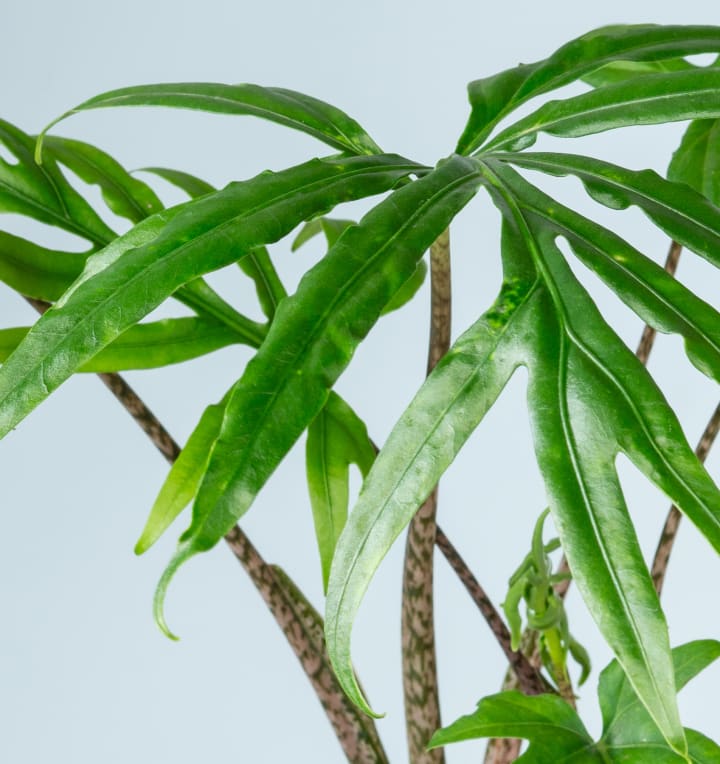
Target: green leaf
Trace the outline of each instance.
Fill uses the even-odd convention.
[[[193,509],[193,522],[182,538],[177,552],[162,577],[156,596],[156,620],[165,629],[161,607],[168,583],[180,564],[196,553],[213,547],[248,509],[255,496],[299,436],[325,404],[331,387],[349,362],[358,344],[373,326],[387,302],[414,271],[425,250],[476,192],[479,179],[475,161],[454,156],[420,179],[399,189],[369,212],[357,226],[348,229],[326,256],[305,275],[296,293],[281,302],[266,339],[234,389],[223,427]]]
[[[82,275],[50,311],[43,315],[14,354],[0,370],[0,436],[5,434],[75,371],[127,329],[139,321],[183,285],[203,274],[233,263],[254,248],[280,239],[301,222],[339,202],[383,192],[418,167],[396,156],[379,156],[311,161],[280,173],[264,173],[251,180],[229,185],[226,189],[151,216],[88,260]]]
[[[606,64],[627,61],[654,61],[675,57],[720,50],[720,28],[710,26],[661,26],[644,24],[640,25],[618,25],[599,28],[565,44],[547,59],[530,64],[523,64],[495,75],[469,83],[468,89],[472,112],[456,151],[466,154],[475,151],[503,117],[531,98],[561,87],[588,75]]]
[[[617,662],[613,661],[601,674],[598,693],[603,714],[603,734],[599,741],[593,742],[575,711],[557,696],[543,695],[527,697],[515,691],[501,693],[482,699],[474,713],[463,717],[435,733],[428,747],[434,748],[454,742],[485,737],[523,738],[531,742],[527,750],[518,760],[526,764],[546,764],[550,762],[622,764],[678,764],[689,761],[698,764],[714,764],[720,754],[720,747],[698,732],[687,730],[689,758],[681,757],[670,749],[635,694]],[[720,643],[711,640],[690,643],[674,649],[672,655],[678,690],[720,655]]]
[[[92,109],[121,106],[161,106],[199,110],[227,114],[252,115],[308,133],[336,149],[353,154],[379,154],[381,150],[357,122],[339,109],[322,101],[295,91],[249,84],[193,83],[165,83],[129,87],[110,91],[94,97],[72,109],[48,125],[40,136],[37,150],[40,155],[44,134],[54,125],[73,114]]]
[[[682,497],[679,503],[716,549],[720,549],[720,493],[689,447],[677,419],[644,367],[604,322],[597,309],[572,274],[554,243],[555,232],[532,228],[510,197],[492,186],[498,178],[491,179],[491,192],[516,230],[512,246],[520,260],[533,260],[543,280],[545,304],[533,344],[528,398],[531,411],[536,452],[557,527],[576,583],[589,609],[639,695],[672,748],[682,753],[686,749],[674,699],[674,688],[666,626],[623,499],[613,462],[621,450],[652,480],[671,497]]]
[[[257,295],[263,312],[268,319],[272,319],[279,303],[287,294],[267,251],[266,247],[260,247],[251,251],[237,263],[244,273],[251,278],[254,283]]]
[[[720,119],[710,119],[708,120],[697,120],[690,123],[679,147],[673,156],[669,166],[667,176],[670,181],[687,184],[707,198],[716,206],[720,206]]]
[[[698,68],[683,58],[673,58],[659,61],[632,61],[626,60],[614,61],[582,77],[583,81],[596,88],[617,84],[639,76],[677,71],[686,71]]]
[[[633,310],[648,324],[662,332],[680,334],[684,338],[689,359],[703,372],[720,383],[720,313],[696,296],[659,266],[614,233],[556,202],[507,168],[499,170],[506,185],[529,216],[566,239],[573,251],[585,265],[595,273]]]
[[[320,554],[324,589],[326,590],[330,567],[338,537],[346,522],[349,502],[349,464],[357,465],[364,479],[375,458],[375,452],[368,436],[366,426],[353,410],[336,394],[331,392],[324,407],[309,426],[306,447],[306,471],[316,534]]]
[[[413,273],[402,286],[401,286],[382,311],[383,316],[402,307],[410,301],[417,293],[422,286],[427,275],[428,269],[424,260],[421,260]]]
[[[296,251],[304,244],[320,233],[324,233],[327,242],[328,248],[334,245],[341,234],[349,227],[355,224],[354,220],[336,219],[323,216],[312,219],[303,226],[291,245],[291,251]]]
[[[144,167],[135,172],[147,172],[158,176],[182,190],[191,198],[196,198],[216,191],[215,187],[203,180],[195,176],[185,172],[167,168],[155,167]]]
[[[51,157],[44,166],[37,165],[33,159],[34,139],[4,120],[0,120],[0,141],[17,159],[17,164],[11,164],[0,158],[0,212],[12,212],[27,216],[44,223],[59,227],[101,246],[115,238],[115,233],[102,221],[85,200],[68,182]]]
[[[598,686],[598,693],[603,721],[603,731],[602,740],[611,748],[621,748],[642,741],[647,744],[653,743],[662,745],[663,741],[659,731],[638,698],[617,661],[612,661],[601,673]],[[674,649],[672,653],[676,686],[679,691],[692,679],[720,656],[720,642],[713,640],[699,640]],[[720,753],[720,747],[714,749]]]
[[[80,274],[90,253],[63,252],[50,250],[11,234],[0,230],[0,280],[19,293],[33,298],[52,302],[59,298]]]
[[[77,371],[84,372],[103,373],[155,368],[190,360],[237,342],[238,338],[234,331],[222,324],[202,318],[173,318],[137,325],[130,328]],[[29,332],[31,327],[23,327],[0,330],[0,362],[4,362]]]
[[[592,158],[568,154],[522,152],[517,154],[499,154],[493,158],[554,175],[575,175],[581,180],[590,196],[600,203],[614,209],[624,209],[631,205],[636,205],[645,212],[652,221],[672,238],[704,258],[714,265],[720,268],[720,210],[701,194],[684,185],[667,181],[651,170],[634,171]]]
[[[133,177],[111,156],[92,145],[79,141],[54,136],[46,137],[44,145],[46,154],[64,165],[86,182],[98,185],[109,208],[116,214],[136,223],[163,209],[163,205],[149,186]]]
[[[195,496],[210,457],[211,450],[219,434],[228,398],[228,393],[220,402],[207,407],[170,470],[154,503],[143,531],[135,547],[135,553],[141,555],[151,547]]]
[[[588,93],[566,99],[547,102],[536,111],[507,128],[488,143],[482,151],[487,152],[503,149],[520,150],[533,144],[539,132],[561,137],[577,137],[628,126],[655,124],[701,118],[720,117],[720,70],[712,68],[648,75],[595,90]]]
[[[373,575],[385,555],[498,396],[521,360],[520,352],[523,333],[532,331],[534,320],[534,285],[519,274],[514,278],[506,273],[506,283],[495,305],[457,340],[426,380],[393,429],[368,476],[337,545],[330,576],[326,608],[326,635],[329,653],[341,685],[350,698],[368,713],[372,712],[362,695],[354,677],[350,652],[351,628],[361,601]]]
[[[451,725],[435,732],[427,748],[433,749],[454,742],[485,737],[512,738],[522,738],[532,741],[528,751],[517,760],[527,764],[544,764],[570,761],[582,764],[607,761],[598,753],[592,751],[593,741],[577,714],[567,703],[557,696],[551,695],[526,696],[517,691],[509,691],[486,697],[480,701],[474,713],[460,718]]]

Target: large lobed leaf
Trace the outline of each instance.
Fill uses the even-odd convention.
[[[600,740],[594,742],[575,711],[558,697],[549,695],[528,697],[514,691],[487,697],[480,701],[475,712],[459,719],[435,733],[428,747],[433,748],[465,740],[487,737],[515,737],[530,741],[529,749],[517,760],[523,764],[544,764],[551,761],[578,764],[679,764],[684,761],[700,764],[713,764],[720,755],[720,746],[696,731],[687,729],[688,759],[670,749],[635,693],[617,661],[613,661],[602,672],[598,687],[598,695],[603,718],[603,730]],[[672,651],[674,674],[678,690],[720,656],[720,643],[713,640],[703,640],[686,644]]]
[[[391,154],[376,156],[311,161],[280,173],[264,173],[251,180],[230,184],[226,189],[159,213],[147,219],[89,259],[81,277],[39,321],[0,370],[0,435],[4,435],[76,370],[181,287],[202,275],[234,262],[255,248],[283,237],[298,224],[340,202],[383,192],[418,166]]]
[[[156,619],[165,628],[161,608],[168,582],[182,562],[217,543],[250,506],[254,498],[289,449],[325,404],[330,389],[351,359],[355,349],[379,317],[383,308],[415,269],[426,249],[474,194],[480,181],[476,162],[455,156],[418,180],[399,189],[369,212],[357,226],[350,227],[318,264],[305,275],[295,294],[280,303],[265,341],[232,392],[223,425],[193,509],[193,520],[160,582],[156,595]]]

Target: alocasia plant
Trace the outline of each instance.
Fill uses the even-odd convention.
[[[0,330],[0,435],[5,435],[75,372],[98,372],[173,463],[135,550],[144,553],[191,502],[192,518],[156,590],[154,616],[169,636],[162,605],[177,567],[225,538],[270,606],[314,684],[350,762],[386,761],[351,661],[350,640],[354,617],[381,559],[410,522],[404,593],[405,688],[411,761],[442,761],[441,744],[473,736],[525,737],[532,742],[522,761],[717,761],[720,749],[707,738],[683,728],[676,702],[676,690],[717,656],[717,642],[706,641],[671,650],[666,620],[624,500],[615,468],[617,454],[625,454],[691,520],[715,551],[720,551],[720,491],[684,437],[679,421],[642,361],[619,339],[574,273],[559,241],[653,330],[681,335],[690,361],[713,381],[720,381],[720,313],[617,233],[547,195],[523,175],[522,170],[579,178],[591,199],[613,210],[636,206],[679,247],[720,266],[720,68],[688,62],[689,55],[720,53],[720,27],[608,26],[571,41],[543,61],[522,65],[469,84],[471,114],[453,153],[430,166],[382,150],[356,121],[333,106],[294,91],[250,85],[186,83],[133,86],[96,96],[63,115],[36,137],[0,121],[0,141],[17,163],[0,162],[0,208],[76,234],[88,243],[84,254],[54,251],[0,231],[0,278],[44,313],[34,326]],[[545,483],[547,501],[571,575],[617,660],[601,676],[604,737],[595,744],[573,709],[574,694],[564,663],[569,651],[587,668],[588,660],[569,632],[561,597],[570,575],[551,572],[539,522],[531,552],[512,580],[505,604],[512,635],[435,522],[435,486],[520,365],[528,371],[527,399],[537,459]],[[177,169],[146,168],[186,191],[190,200],[166,209],[154,191],[99,148],[47,132],[68,116],[88,110],[132,105],[172,107],[257,116],[306,132],[337,153],[218,189]],[[477,600],[509,657],[521,688],[483,699],[476,713],[431,736],[440,726],[432,628],[432,546],[436,540]],[[332,389],[362,341],[383,315],[412,299],[425,279],[427,249],[431,249],[432,326],[427,378],[378,450],[359,414]],[[306,430],[308,483],[327,598],[324,631],[320,616],[281,569],[266,564],[237,525],[285,455]],[[178,449],[115,372],[174,364],[234,343],[248,344],[255,354],[223,399],[207,408],[183,450]],[[502,217],[500,293],[449,348],[449,226],[466,204],[483,191]],[[528,151],[541,133],[567,139],[619,128],[691,120],[665,178],[578,154]],[[295,233],[294,250],[317,233],[326,237],[328,252],[308,270],[294,293],[287,293],[266,246]],[[253,321],[204,282],[204,275],[237,265],[253,281],[265,322]],[[113,231],[66,177],[66,169],[99,188],[109,209],[133,224],[124,234]],[[588,91],[544,103],[514,122],[513,111],[527,101],[581,80]],[[358,223],[328,216],[340,203],[384,195]],[[171,297],[190,307],[195,316],[146,322],[143,318]],[[349,465],[357,465],[365,478],[356,505],[349,510]],[[521,640],[518,604],[528,602],[530,640]],[[544,677],[531,648],[534,630],[550,673]]]

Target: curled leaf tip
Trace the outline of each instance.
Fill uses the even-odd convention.
[[[153,600],[153,613],[155,622],[163,633],[170,639],[174,641],[179,641],[179,637],[172,632],[167,625],[164,613],[164,605],[168,586],[180,566],[188,559],[195,554],[195,550],[189,545],[180,545],[174,557],[170,560],[158,583]]]

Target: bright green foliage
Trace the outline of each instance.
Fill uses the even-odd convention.
[[[79,236],[81,252],[57,252],[0,230],[0,279],[18,293],[54,304],[33,326],[0,330],[0,435],[6,434],[74,372],[167,366],[236,342],[250,346],[254,355],[221,402],[206,409],[162,488],[135,551],[147,550],[189,503],[193,516],[156,590],[155,615],[164,631],[163,604],[168,582],[183,561],[216,545],[248,509],[295,442],[307,431],[307,475],[327,596],[325,631],[328,655],[342,687],[360,708],[371,714],[354,673],[350,650],[353,621],[378,565],[520,366],[527,368],[529,418],[550,512],[579,591],[617,658],[600,681],[605,733],[596,744],[562,698],[507,693],[482,700],[477,713],[437,734],[434,745],[471,736],[525,736],[532,744],[522,761],[717,762],[718,748],[698,733],[683,730],[675,690],[717,655],[717,643],[698,643],[670,652],[667,625],[638,543],[615,470],[616,456],[624,454],[687,515],[711,546],[720,552],[720,492],[689,446],[676,416],[646,369],[611,329],[570,266],[560,242],[644,321],[660,331],[682,336],[689,361],[713,381],[720,381],[720,313],[615,232],[558,202],[524,178],[521,171],[579,178],[592,201],[615,210],[638,206],[656,228],[715,267],[720,266],[720,67],[691,65],[686,56],[720,52],[720,28],[640,25],[601,28],[569,42],[550,56],[470,83],[470,117],[454,154],[430,167],[381,151],[360,124],[334,106],[293,91],[249,85],[186,83],[130,87],[96,96],[65,114],[124,105],[161,106],[257,116],[309,134],[341,153],[231,184],[220,190],[180,170],[154,167],[143,170],[181,188],[191,199],[166,210],[153,190],[102,150],[73,139],[46,136],[43,144],[7,122],[0,122],[0,142],[18,161],[0,161],[0,212],[19,214]],[[426,278],[425,251],[481,188],[502,217],[503,284],[493,306],[478,306],[477,315],[422,385],[377,455],[361,418],[332,389],[379,317],[414,298]],[[541,132],[565,139],[618,128],[690,120],[666,177],[575,154],[525,151]],[[522,599],[529,605],[529,624],[541,631],[547,664],[560,685],[567,651],[586,660],[569,634],[550,568],[539,523],[531,552],[514,577],[504,606],[517,644]],[[321,232],[329,246],[290,295],[280,279],[281,267],[269,245],[294,235],[293,250]],[[202,276],[236,264],[254,284],[262,324],[210,288]],[[108,209],[133,225],[118,236],[67,179],[66,170],[99,187]],[[522,103],[576,81],[589,91],[545,103],[513,123],[508,118]],[[384,195],[358,223],[330,215],[339,204]],[[172,297],[195,315],[142,323],[147,315]],[[354,463],[365,478],[355,508],[348,508],[348,471]],[[289,611],[303,598],[280,573]],[[306,619],[318,644],[319,617]]]
[[[542,535],[544,522],[549,512],[546,508],[537,521],[533,536],[531,550],[509,580],[509,589],[502,606],[511,629],[512,649],[517,650],[521,647],[522,627],[522,617],[519,605],[524,602],[527,615],[527,629],[538,632],[541,658],[561,692],[569,689],[567,666],[568,653],[580,664],[582,671],[578,685],[583,684],[589,675],[591,668],[588,653],[570,634],[563,600],[556,593],[553,586],[566,578],[570,578],[570,574],[554,574],[549,553],[561,546],[557,538],[544,545]]]
[[[689,729],[685,730],[688,742],[688,758],[679,755],[668,746],[661,733],[635,694],[630,683],[617,662],[613,661],[601,674],[598,689],[599,700],[603,718],[603,731],[599,741],[593,741],[575,711],[558,697],[547,695],[528,697],[514,691],[487,697],[480,701],[475,712],[438,731],[430,742],[430,748],[479,737],[518,737],[531,741],[528,750],[517,760],[523,764],[546,764],[551,761],[578,764],[674,764],[689,761],[695,764],[712,764],[720,759],[720,747],[700,733]],[[706,640],[693,642],[674,649],[672,653],[675,679],[678,690],[720,656],[720,641]]]

